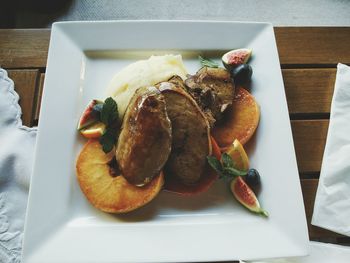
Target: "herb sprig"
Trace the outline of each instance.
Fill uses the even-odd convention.
[[[219,66],[219,64],[214,61],[207,58],[205,58],[201,56],[198,57],[202,66],[213,68],[218,68]]]
[[[118,107],[116,102],[113,98],[109,97],[103,102],[105,103],[95,105],[94,108],[95,111],[99,112],[99,117],[100,121],[106,125],[106,129],[103,135],[101,136],[99,141],[102,146],[103,151],[106,153],[110,152],[113,148],[116,143],[117,138],[118,126]]]
[[[218,160],[216,157],[212,156],[207,156],[207,160],[210,166],[219,174],[219,178],[225,178],[230,179],[234,178],[238,176],[244,176],[246,175],[248,171],[246,170],[241,170],[236,168],[235,165],[234,161],[230,155],[226,153],[221,154],[221,160]]]

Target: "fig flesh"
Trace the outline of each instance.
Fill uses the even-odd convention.
[[[102,101],[96,100],[92,100],[84,111],[80,119],[79,120],[77,129],[80,130],[81,130],[89,126],[98,122],[99,120],[99,112],[95,110],[94,109],[95,106],[101,104],[102,106],[103,102]]]
[[[230,187],[233,194],[237,201],[252,212],[259,214],[265,217],[268,217],[268,212],[261,208],[258,200],[252,189],[248,186],[244,180],[240,176],[233,179]]]
[[[238,49],[232,50],[226,53],[222,56],[222,61],[224,66],[229,70],[236,67],[236,66],[247,63],[250,58],[252,53],[252,49],[242,48],[243,49]]]

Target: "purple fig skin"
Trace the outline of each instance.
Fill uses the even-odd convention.
[[[252,212],[256,213],[265,217],[269,217],[268,212],[261,208],[258,200],[254,193],[241,177],[237,177],[232,180],[230,188],[234,196],[237,200],[241,204]]]
[[[79,120],[77,129],[80,130],[98,122],[99,120],[99,119],[98,115],[94,112],[93,107],[98,104],[102,104],[104,102],[97,100],[92,100],[84,111],[80,119]]]
[[[232,50],[226,53],[222,56],[222,61],[224,66],[229,70],[238,66],[238,65],[245,64],[248,62],[252,54],[252,49],[243,48],[241,49]]]

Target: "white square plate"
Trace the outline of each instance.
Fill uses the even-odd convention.
[[[33,177],[31,183],[24,238],[23,262],[119,262],[212,261],[299,256],[307,255],[308,234],[288,112],[272,24],[258,23],[168,21],[109,21],[103,22],[79,22],[55,23],[52,28],[51,38],[39,127]],[[190,73],[194,73],[200,66],[197,58],[200,53],[206,55],[213,54],[218,61],[225,51],[241,47],[252,47],[254,55],[250,63],[253,68],[252,91],[261,107],[261,120],[254,139],[247,145],[252,167],[257,168],[262,176],[263,189],[259,197],[262,205],[270,214],[268,220],[250,213],[235,201],[225,182],[219,181],[207,192],[194,197],[185,197],[163,192],[150,204],[128,215],[117,216],[100,212],[90,205],[80,190],[75,175],[75,160],[84,142],[76,131],[77,122],[83,110],[91,99],[104,97],[106,88],[113,75],[126,65],[139,59],[146,58],[151,54],[170,53],[183,54],[185,65]]]

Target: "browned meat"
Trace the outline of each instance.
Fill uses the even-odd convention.
[[[211,154],[211,144],[209,134],[209,124],[203,113],[196,103],[188,93],[171,82],[163,82],[157,85],[157,86],[165,98],[167,111],[169,117],[171,121],[172,129],[172,149],[168,160],[165,166],[165,172],[166,176],[173,176],[179,179],[183,183],[188,185],[195,184],[202,176],[206,167],[206,157]]]
[[[176,87],[184,89],[186,92],[186,89],[185,84],[183,80],[180,76],[175,75],[173,76],[167,81],[175,85]]]
[[[191,76],[185,80],[186,89],[196,101],[206,115],[211,127],[213,127],[215,121],[220,121],[223,117],[223,113],[232,103],[234,96],[235,87],[231,79],[228,71],[222,68],[214,68],[202,67],[195,75]]]
[[[166,111],[165,99],[158,89],[153,87],[138,89],[130,101],[123,120],[122,129],[118,141],[116,152],[116,157],[121,171],[126,180],[130,183],[139,186],[143,186],[152,180],[152,178],[158,175],[162,169],[170,154],[172,137],[171,134],[171,124]]]

